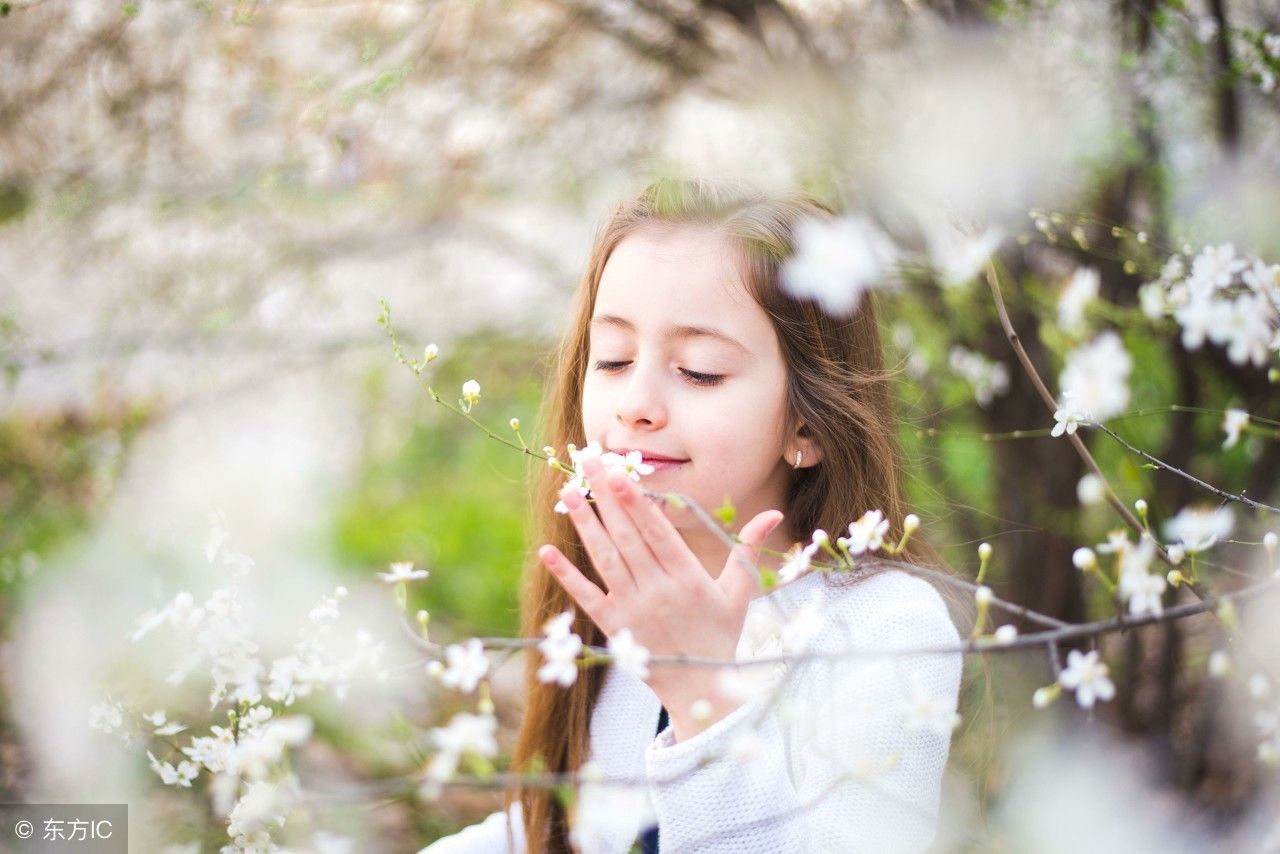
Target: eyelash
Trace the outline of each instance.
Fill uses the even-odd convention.
[[[714,386],[719,384],[724,380],[724,375],[709,374],[691,371],[683,368],[679,370],[694,384],[700,386]],[[606,361],[596,361],[594,367],[598,370],[611,373],[625,366],[630,362]]]

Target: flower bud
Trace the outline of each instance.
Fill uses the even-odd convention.
[[[1092,549],[1085,547],[1077,548],[1073,553],[1072,560],[1076,568],[1082,571],[1086,571],[1097,567],[1097,559],[1095,554]]]
[[[462,397],[468,407],[472,406],[479,401],[481,390],[480,384],[476,380],[472,379],[465,382],[462,387]]]
[[[427,345],[424,351],[424,361],[428,363],[436,359],[439,354],[439,349],[437,345],[433,343]]]
[[[908,514],[903,521],[903,529],[905,534],[910,535],[920,527],[920,518],[915,514]]]
[[[1088,473],[1083,476],[1077,484],[1077,499],[1082,506],[1094,506],[1105,499],[1105,486],[1102,480],[1096,474]]]
[[[1140,516],[1145,518],[1148,511],[1148,503],[1143,499],[1137,499],[1134,504],[1135,510]]]
[[[552,457],[555,453],[555,449],[551,446],[547,445],[542,448],[542,452],[545,456]]]
[[[509,420],[509,425],[512,430],[518,432],[520,429],[520,422],[518,418],[514,417]]]
[[[812,538],[812,542],[821,546],[829,543],[829,535],[824,529],[816,529],[813,533]]]
[[[1037,709],[1043,709],[1047,707],[1056,700],[1060,693],[1060,686],[1056,683],[1052,685],[1039,688],[1034,692],[1032,700],[1033,706]]]
[[[984,562],[990,558],[992,552],[992,548],[989,543],[983,542],[978,548],[978,553],[980,560]]]
[[[984,585],[977,588],[975,592],[975,600],[979,606],[987,606],[991,603],[993,596],[993,591],[988,587]]]
[[[1171,563],[1176,566],[1181,564],[1185,557],[1186,552],[1184,547],[1180,545],[1174,545],[1167,548],[1167,554]]]
[[[997,628],[994,633],[994,638],[997,643],[1004,645],[1009,644],[1016,640],[1018,633],[1016,626],[1008,623]]]
[[[1166,580],[1170,586],[1176,588],[1190,581],[1178,570],[1174,569],[1169,571],[1166,575]]]

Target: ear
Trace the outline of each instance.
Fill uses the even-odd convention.
[[[791,437],[786,445],[786,461],[788,466],[795,466],[797,452],[801,453],[801,460],[799,468],[808,468],[821,462],[823,458],[822,448],[816,440],[810,436],[808,429],[805,425],[800,425]]]

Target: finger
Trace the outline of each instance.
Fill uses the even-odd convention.
[[[620,489],[614,490],[619,505],[626,513],[640,538],[644,542],[657,564],[668,574],[677,577],[690,569],[698,569],[700,577],[707,577],[707,572],[701,565],[668,517],[654,502],[648,499],[637,485],[624,478]]]
[[[567,487],[561,493],[561,499],[569,509],[568,514],[576,529],[587,553],[608,590],[635,589],[635,577],[592,507],[574,487]],[[598,496],[605,489],[594,489],[592,494]]]
[[[669,570],[655,557],[623,504],[623,496],[634,493],[634,485],[626,475],[620,472],[607,473],[599,460],[590,460],[583,466],[592,483],[602,483],[605,487],[592,492],[597,497],[596,508],[602,523],[637,583],[643,578],[658,573],[666,574]]]
[[[538,556],[541,561],[575,601],[601,629],[607,624],[607,614],[610,604],[605,593],[594,583],[590,580],[554,546],[544,545],[538,552]]]
[[[722,588],[731,599],[744,601],[759,589],[756,569],[764,540],[782,522],[783,514],[775,509],[759,513],[745,525],[738,535],[742,543],[734,547],[718,580]]]

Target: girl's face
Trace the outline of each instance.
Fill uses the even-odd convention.
[[[655,492],[682,491],[710,511],[729,498],[736,509],[738,526],[768,508],[783,510],[794,446],[786,443],[784,433],[787,376],[775,331],[764,311],[747,291],[727,240],[710,228],[685,227],[643,229],[618,243],[602,273],[591,321],[589,363],[583,390],[583,421],[587,440],[613,451],[640,450],[657,471],[643,478],[641,485]],[[690,512],[670,509],[665,511],[692,546],[710,534]]]

